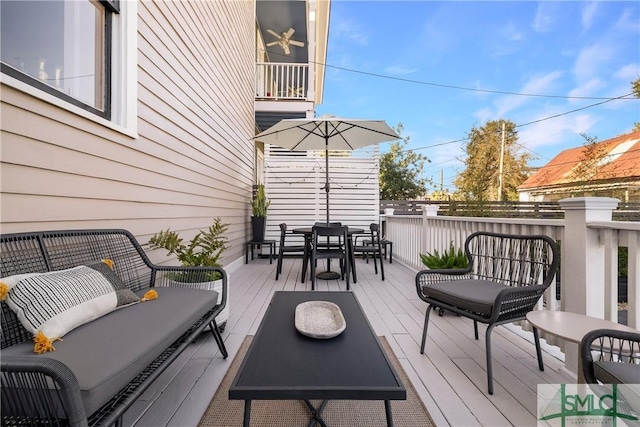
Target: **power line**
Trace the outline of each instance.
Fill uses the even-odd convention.
[[[308,62],[318,65],[343,71],[380,78],[415,84],[453,89],[474,92],[508,95],[530,97],[566,99],[601,100],[627,99],[631,100],[636,98],[633,97],[625,98],[634,93],[614,98],[604,97],[569,96],[513,92],[509,91],[472,88],[448,84],[443,84],[418,80],[359,70],[339,66],[310,60]],[[269,50],[266,50],[267,53],[285,58],[288,58],[284,54]]]
[[[626,97],[633,94],[633,92],[613,98],[609,98],[603,101],[565,112],[543,118],[529,122],[517,125],[515,125],[516,128],[525,126],[537,123],[570,114],[575,112],[580,111],[597,106]],[[403,151],[416,151],[439,146],[448,145],[454,143],[461,142],[469,140],[469,137],[459,139],[430,145],[422,147],[408,149]],[[529,148],[523,145],[516,142],[516,144],[538,156],[549,159],[545,156],[535,152]]]
[[[327,64],[315,63],[327,67],[364,75],[416,84],[453,89],[475,92],[498,94],[529,97],[567,99],[600,100],[627,99],[634,99],[633,97],[629,98],[623,98],[631,95],[629,94],[617,98],[600,97],[571,96],[540,94],[524,93],[496,90],[482,89],[465,87],[453,85],[435,83],[404,78],[357,70]]]

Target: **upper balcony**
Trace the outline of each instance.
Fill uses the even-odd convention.
[[[322,102],[330,9],[330,0],[306,0],[272,1],[258,0],[256,4],[256,33],[255,114],[257,127],[263,130],[284,118],[309,117],[314,116],[314,106]]]

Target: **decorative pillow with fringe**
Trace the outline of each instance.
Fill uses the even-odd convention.
[[[52,344],[74,328],[98,318],[120,307],[149,299],[154,299],[154,295],[150,294],[141,299],[128,288],[113,271],[113,261],[106,259],[99,262],[63,270],[41,273],[16,275],[0,279],[0,294],[25,328],[34,335],[34,352],[41,353],[55,350]]]

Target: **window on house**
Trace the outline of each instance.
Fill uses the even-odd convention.
[[[109,120],[111,116],[111,41],[112,15],[118,12],[118,1],[77,0],[15,1],[1,0],[1,71],[5,74]]]

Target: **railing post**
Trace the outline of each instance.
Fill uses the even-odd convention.
[[[425,253],[433,251],[434,241],[434,237],[430,225],[430,219],[438,216],[439,205],[431,204],[421,204],[422,211],[423,223],[422,225],[423,229],[421,242],[421,246],[419,249],[419,253]]]
[[[612,213],[616,208],[619,200],[611,198],[599,197],[581,197],[563,199],[558,202],[565,213],[565,221],[564,236],[561,243],[561,269],[562,279],[561,298],[563,311],[577,313],[599,318],[604,318],[604,306],[603,302],[605,297],[604,280],[605,269],[604,262],[605,257],[603,244],[599,239],[599,231],[588,228],[588,223],[594,221],[612,221]],[[565,367],[573,372],[577,372],[578,348],[577,344],[566,343],[565,348]]]

